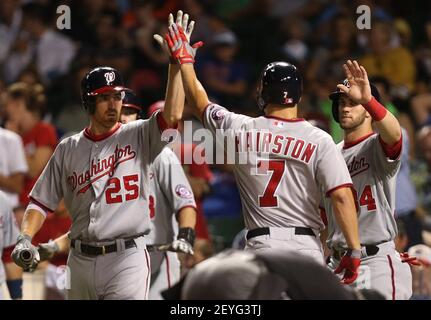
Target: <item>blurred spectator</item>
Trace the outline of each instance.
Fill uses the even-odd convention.
[[[23,190],[24,184],[24,178],[28,171],[28,168],[25,156],[23,144],[20,136],[12,131],[4,129],[0,127],[0,150],[4,150],[0,154],[0,191],[3,191],[10,202],[11,208],[16,208],[19,203],[18,198]]]
[[[129,83],[129,87],[141,97],[144,105],[148,105],[158,100],[164,93],[164,89],[162,85],[166,80],[165,75],[167,74],[166,70],[168,61],[168,56],[162,52],[163,49],[159,46],[153,38],[153,34],[160,34],[164,35],[167,31],[166,27],[167,15],[162,25],[154,16],[155,2],[146,1],[138,3],[134,9],[136,22],[131,32],[132,39],[134,45],[131,50],[131,59],[134,69],[129,77],[125,76],[130,79]]]
[[[0,43],[2,44],[0,47],[0,65],[3,65],[11,50],[19,34],[22,20],[22,12],[19,5],[19,0],[4,0],[0,2]]]
[[[422,223],[420,220],[416,211],[418,204],[415,187],[412,182],[410,175],[409,152],[409,138],[406,130],[402,128],[402,132],[403,146],[401,156],[401,166],[397,176],[396,189],[395,216],[396,220],[402,221],[408,241],[406,245],[407,249],[414,245],[423,243],[422,234]]]
[[[335,17],[331,24],[330,35],[331,33],[331,40],[328,46],[319,46],[311,60],[309,65],[306,70],[306,77],[310,80],[326,79],[329,77],[334,78],[337,82],[344,78],[344,75],[342,66],[345,62],[347,56],[350,59],[355,59],[359,54],[359,49],[356,42],[355,33],[355,27],[350,16],[343,14],[335,16]],[[322,85],[321,81],[318,82]]]
[[[329,131],[335,142],[342,141],[342,131],[339,125],[332,117],[332,104],[328,98],[328,94],[344,76],[342,67],[346,57],[353,58],[353,59],[359,55],[359,49],[356,42],[355,33],[355,27],[352,22],[352,18],[346,14],[340,14],[335,16],[330,25],[330,32],[331,36],[329,45],[325,46],[319,46],[311,58],[309,65],[305,69],[305,75],[309,84],[309,91],[315,98],[317,106],[317,110],[321,111],[329,121],[330,131]],[[319,81],[324,78],[326,81]]]
[[[35,42],[34,52],[37,69],[44,83],[47,84],[51,83],[59,77],[65,74],[69,69],[70,64],[76,53],[76,47],[72,41],[58,32],[51,29],[49,24],[50,18],[49,13],[45,7],[36,3],[30,3],[23,6],[23,29],[29,33]]]
[[[301,69],[305,68],[305,63],[309,56],[309,48],[306,39],[308,31],[308,24],[303,20],[297,17],[288,16],[281,21],[281,25],[280,29],[281,33],[285,36],[285,41],[281,49],[282,53],[287,61],[294,64]]]
[[[383,21],[373,21],[369,36],[369,45],[370,52],[361,58],[360,62],[366,69],[369,77],[376,76],[384,76],[393,85],[396,96],[406,97],[408,93],[413,91],[415,82],[416,70],[413,57],[409,49],[399,46],[393,47],[391,42],[393,31],[391,24]]]
[[[424,93],[416,96],[411,99],[411,108],[413,115],[415,121],[416,127],[421,127],[431,125],[431,93]]]
[[[237,48],[238,44],[237,39],[234,33],[230,31],[226,31],[221,33],[215,34],[211,40],[211,55],[203,62],[199,66],[199,71],[202,75],[202,81],[206,87],[208,95],[212,101],[235,108],[241,107],[244,94],[246,94],[248,77],[247,72],[246,65],[240,61],[236,59]]]
[[[63,132],[78,132],[82,130],[87,126],[88,122],[87,114],[83,110],[81,99],[81,81],[90,69],[87,65],[80,66],[73,70],[69,78],[70,85],[67,90],[63,93],[64,103],[63,107],[60,111],[56,119],[56,126],[60,128]]]
[[[418,93],[428,93],[431,88],[430,83],[431,85],[431,19],[426,22],[424,26],[424,30],[425,38],[423,42],[419,44],[415,52],[415,56],[417,68],[417,89],[416,89]]]
[[[40,84],[30,85],[23,83],[15,83],[8,87],[5,100],[5,108],[7,119],[6,128],[13,130],[21,136],[23,141],[29,170],[25,178],[25,182],[23,191],[20,196],[20,202],[21,206],[26,207],[29,201],[28,194],[51,156],[57,144],[57,138],[55,129],[52,125],[42,122],[42,118],[44,114],[45,102],[46,99],[43,88]],[[21,212],[17,217],[18,223],[21,224],[20,217]]]

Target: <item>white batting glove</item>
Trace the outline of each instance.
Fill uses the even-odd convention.
[[[174,241],[173,241],[170,246],[169,251],[177,252],[182,253],[193,255],[194,254],[193,247],[191,244],[184,239],[178,239]]]
[[[183,29],[187,39],[189,41],[194,28],[195,21],[193,21],[193,20],[189,22],[189,15],[187,14],[183,14],[182,10],[178,10],[176,18],[175,23],[179,26]],[[155,39],[168,55],[170,55],[170,51],[168,45],[166,41],[162,36],[158,34],[154,34],[153,37]],[[174,18],[172,13],[170,13],[168,19],[168,26],[171,26],[174,22]]]
[[[17,243],[11,255],[13,261],[25,271],[34,271],[37,267],[40,260],[40,255],[36,248],[31,242],[32,238],[28,235],[24,234],[20,234],[17,239]]]

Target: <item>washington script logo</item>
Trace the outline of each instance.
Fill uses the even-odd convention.
[[[84,193],[88,190],[93,183],[101,178],[106,175],[113,176],[115,170],[119,164],[127,161],[132,159],[136,157],[136,153],[129,144],[121,148],[117,145],[113,154],[103,159],[91,159],[90,169],[84,172],[80,173],[74,171],[72,175],[67,178],[68,182],[74,192],[76,188],[79,188],[77,194]]]
[[[352,177],[356,175],[369,169],[370,165],[366,161],[365,157],[363,157],[358,160],[354,157],[351,162],[347,165],[349,172],[351,176]]]

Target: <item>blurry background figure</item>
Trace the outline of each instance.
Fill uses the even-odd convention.
[[[421,266],[412,266],[413,284],[413,294],[412,299],[419,300],[431,300],[431,247],[424,245],[417,245],[410,248],[408,252],[409,256],[415,256],[421,262]]]
[[[203,84],[208,89],[208,95],[212,101],[219,104],[228,106],[235,110],[241,109],[242,105],[244,101],[243,97],[247,90],[248,74],[246,65],[236,57],[238,49],[238,41],[236,35],[231,31],[224,31],[214,35],[211,40],[210,44],[211,48],[209,55],[202,62],[198,62],[198,66],[200,71]]]
[[[34,46],[32,54],[35,56],[35,64],[43,83],[48,84],[53,82],[68,71],[71,63],[76,53],[76,48],[73,42],[68,38],[51,27],[51,22],[54,15],[43,5],[34,2],[26,4],[23,8],[23,18],[22,22],[23,30],[29,34]]]
[[[4,150],[0,154],[0,191],[4,192],[13,209],[19,206],[19,196],[23,190],[24,184],[24,178],[28,171],[28,167],[26,161],[24,149],[21,137],[13,131],[7,130],[0,127],[0,150]]]
[[[336,277],[327,268],[296,252],[285,250],[272,250],[261,252],[240,251],[231,249],[222,252],[213,257],[206,260],[197,265],[175,286],[162,294],[166,299],[201,300],[276,300],[284,299],[291,300],[321,299],[342,300],[350,300],[363,299],[371,296],[375,299],[384,299],[377,291],[366,290],[358,292],[342,285]],[[315,284],[318,278],[318,285]]]
[[[20,207],[25,208],[29,202],[28,195],[37,179],[51,156],[57,144],[57,136],[56,129],[50,124],[42,121],[45,111],[46,98],[43,86],[39,84],[32,85],[21,82],[9,86],[5,94],[4,101],[5,116],[6,118],[5,127],[15,132],[20,135],[23,141],[27,164],[29,169],[24,180],[24,187],[19,197]],[[16,209],[15,212],[18,225],[21,225],[22,217],[24,213],[24,209]]]

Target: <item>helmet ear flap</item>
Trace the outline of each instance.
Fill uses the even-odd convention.
[[[95,97],[83,96],[82,103],[84,109],[89,115],[94,114],[95,110]]]

